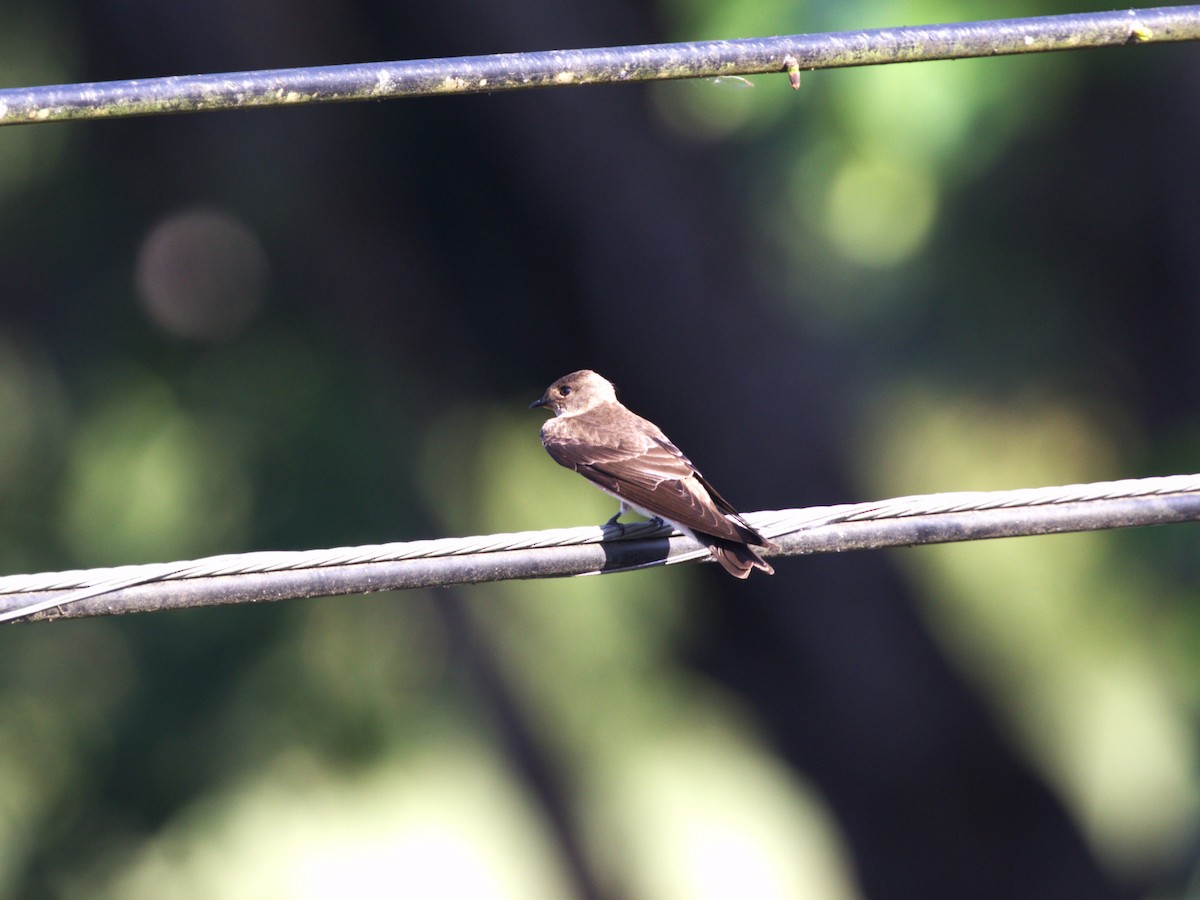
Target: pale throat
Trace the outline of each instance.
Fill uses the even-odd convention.
[[[583,414],[591,411],[598,407],[610,402],[607,398],[592,398],[584,405],[579,408],[567,410],[563,409],[556,412],[556,417],[561,418],[568,418]]]

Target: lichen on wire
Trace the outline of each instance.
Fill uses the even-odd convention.
[[[1200,6],[1180,6],[804,35],[533,52],[153,78],[95,83],[0,89],[0,125],[31,124],[54,121],[135,116],[316,103],[359,101],[446,94],[484,93],[540,87],[781,73],[795,89],[803,70],[1084,49],[1200,39]]]
[[[0,577],[0,622],[90,616],[542,577],[605,574],[707,559],[709,550],[661,523],[647,522],[408,542],[322,550],[234,554],[190,561],[94,570]],[[1009,491],[943,493],[856,504],[749,513],[745,517],[758,531],[779,545],[775,555],[782,556],[1200,521],[1200,475],[1170,476]],[[786,568],[775,577],[789,577]]]

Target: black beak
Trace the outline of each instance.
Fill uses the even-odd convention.
[[[528,408],[531,409],[544,406],[550,401],[544,396],[530,404]]]

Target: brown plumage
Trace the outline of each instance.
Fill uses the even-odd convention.
[[[579,473],[622,504],[611,522],[630,509],[668,522],[709,548],[714,558],[735,577],[746,578],[754,567],[773,575],[773,569],[751,545],[773,550],[776,546],[757,533],[709,483],[690,461],[654,424],[630,411],[617,400],[612,384],[593,371],[580,370],[557,380],[531,408],[545,406],[555,413],[541,428],[542,443],[555,461]]]

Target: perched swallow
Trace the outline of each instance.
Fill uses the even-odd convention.
[[[744,580],[754,567],[773,575],[774,569],[750,545],[775,550],[775,546],[747,524],[738,512],[717,493],[689,459],[651,422],[631,412],[617,400],[613,385],[594,371],[580,370],[556,380],[530,408],[547,407],[556,415],[542,425],[541,436],[544,447],[556,462],[577,472],[621,503],[610,524],[631,509],[654,519],[665,520],[709,548],[713,557],[731,574]]]

